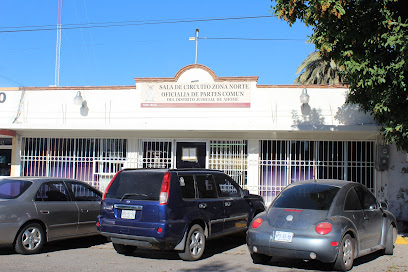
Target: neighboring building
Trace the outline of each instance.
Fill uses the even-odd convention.
[[[220,169],[231,175],[244,187],[255,193],[260,193],[268,204],[288,184],[297,180],[317,178],[334,178],[350,180],[364,184],[383,200],[388,202],[391,210],[398,218],[401,228],[406,228],[408,220],[407,210],[402,208],[408,204],[408,170],[406,153],[397,152],[394,146],[384,146],[378,127],[369,116],[359,112],[355,106],[344,104],[349,89],[339,86],[257,85],[257,77],[219,77],[205,65],[193,64],[183,68],[172,78],[135,78],[136,84],[131,86],[67,87],[36,87],[0,88],[0,175],[25,176],[57,176],[75,178],[85,181],[103,190],[117,171],[123,168],[169,168],[202,167]],[[308,103],[300,103],[301,94],[304,98],[311,97]]]

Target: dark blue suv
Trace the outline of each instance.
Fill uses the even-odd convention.
[[[220,171],[201,169],[132,169],[120,171],[116,174],[107,188],[102,201],[100,216],[98,217],[97,226],[100,233],[111,240],[115,249],[118,253],[125,254],[133,252],[137,247],[164,250],[177,250],[181,259],[191,261],[199,259],[204,252],[206,239],[212,238],[247,230],[248,225],[256,214],[264,211],[264,203],[261,196],[250,195],[248,190],[243,190],[231,177]]]

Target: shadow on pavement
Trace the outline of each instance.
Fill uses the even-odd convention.
[[[92,236],[77,238],[68,239],[51,242],[45,244],[42,250],[39,254],[52,252],[66,250],[81,248],[88,248],[97,245],[103,244],[108,242],[106,238],[100,235],[95,235],[97,236]],[[4,247],[0,249],[0,255],[5,255],[16,254],[12,247]]]
[[[206,242],[205,250],[203,255],[201,259],[206,259],[211,257],[217,254],[220,254],[224,252],[240,246],[246,243],[246,239],[244,234],[242,235],[236,234],[238,235],[232,235],[207,241]],[[176,251],[163,251],[153,250],[137,249],[132,253],[126,255],[128,256],[139,257],[143,258],[156,259],[181,260]]]
[[[333,265],[328,263],[324,263],[314,260],[305,261],[303,260],[287,258],[282,258],[274,257],[268,265],[272,266],[288,268],[292,268],[316,271],[314,270],[327,271],[333,271]],[[361,265],[374,260],[382,256],[383,256],[382,251],[378,251],[371,254],[363,256],[354,260],[354,267]]]
[[[88,248],[94,246],[103,244],[108,243],[108,241],[106,237],[99,235],[95,235],[97,236],[92,236],[63,240],[52,242],[45,244],[42,253],[46,253],[64,250],[76,249],[81,248]]]

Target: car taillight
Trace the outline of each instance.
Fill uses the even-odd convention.
[[[161,188],[159,199],[159,205],[163,205],[167,204],[169,195],[170,183],[171,172],[166,172],[164,175]]]
[[[256,229],[257,228],[262,225],[263,220],[262,218],[259,218],[255,219],[252,223],[252,228]]]
[[[331,232],[332,228],[332,225],[331,224],[327,222],[323,222],[323,223],[318,224],[315,229],[318,234],[325,235]]]
[[[117,172],[110,182],[106,188],[102,198],[102,201],[104,201],[106,197],[108,191],[113,182],[119,173],[123,171],[122,170],[118,172]]]

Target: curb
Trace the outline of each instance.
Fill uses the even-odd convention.
[[[395,244],[407,244],[408,246],[408,237],[404,236],[398,236],[396,241]]]

